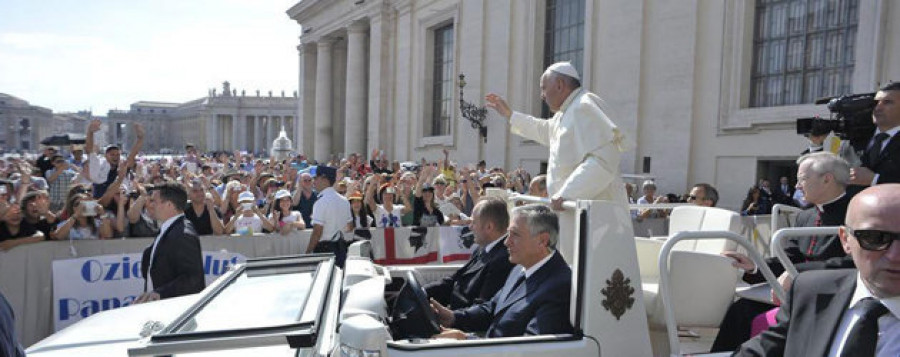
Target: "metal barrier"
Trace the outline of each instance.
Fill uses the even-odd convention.
[[[669,277],[669,255],[676,243],[684,240],[725,239],[734,241],[745,249],[750,257],[757,265],[767,281],[772,287],[775,294],[781,301],[785,301],[785,292],[769,267],[765,263],[763,258],[746,238],[730,231],[696,231],[692,232],[679,232],[666,241],[659,254],[659,265],[660,279],[659,294],[663,304],[667,331],[670,348],[670,356],[680,356],[680,345],[672,302],[670,298],[671,292]]]
[[[803,210],[793,206],[782,204],[775,204],[772,209],[771,216],[771,223],[770,223],[772,231],[776,231],[781,228],[779,224],[782,215],[788,216],[787,218],[788,226],[789,229],[791,222],[789,216],[797,213]]]
[[[779,260],[785,269],[785,271],[789,273],[792,278],[796,277],[799,273],[794,265],[787,256],[786,252],[783,248],[783,243],[787,238],[820,235],[837,235],[840,227],[835,226],[833,227],[809,227],[787,228],[777,230],[772,238],[771,249],[772,254]]]

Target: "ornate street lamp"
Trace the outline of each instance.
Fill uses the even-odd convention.
[[[460,104],[461,115],[470,122],[473,129],[478,129],[485,143],[487,140],[487,127],[484,122],[486,118],[487,110],[485,107],[479,107],[464,100],[463,89],[466,84],[464,74],[460,74],[458,83],[460,90],[459,98]]]

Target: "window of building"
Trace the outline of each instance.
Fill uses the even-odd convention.
[[[854,66],[854,51],[858,20],[858,0],[757,0],[755,17],[753,65],[751,81],[750,107],[778,106],[811,103],[817,98],[851,93],[851,83]]]
[[[450,134],[450,126],[453,109],[454,74],[453,61],[454,36],[453,31],[453,23],[433,29],[433,43],[434,49],[432,63],[432,86],[430,122],[426,124],[426,136],[441,136]]]
[[[544,43],[544,69],[555,62],[568,61],[578,70],[579,74],[583,73],[583,66],[585,7],[585,0],[546,0],[546,9]],[[550,116],[549,108],[543,103],[541,116],[546,117]]]

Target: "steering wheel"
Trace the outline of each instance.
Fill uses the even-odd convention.
[[[395,339],[419,338],[429,338],[441,331],[440,325],[438,317],[431,308],[427,295],[425,291],[420,284],[414,271],[407,271],[405,275],[405,284],[401,289],[394,304],[392,311],[392,321],[394,336]]]

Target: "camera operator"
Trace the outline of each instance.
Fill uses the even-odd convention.
[[[895,139],[900,128],[900,82],[893,82],[884,86],[876,93],[874,98],[876,105],[872,114],[873,121],[877,128],[861,158],[862,166],[852,169],[851,176],[851,183],[866,186],[887,183],[900,183],[900,139]]]

